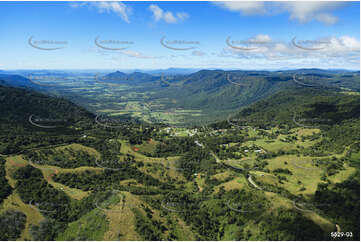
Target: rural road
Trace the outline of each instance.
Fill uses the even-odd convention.
[[[210,153],[215,159],[217,163],[221,163],[220,159],[218,158],[214,152],[210,151]],[[196,139],[195,144],[203,148],[205,148],[205,145],[201,143],[197,140]]]
[[[248,178],[248,181],[256,188],[260,190],[264,190],[260,188],[252,179],[251,174]]]
[[[293,77],[293,81],[298,84],[303,86],[310,87],[315,87],[315,85],[306,84],[301,82],[297,80],[296,79],[296,73]]]
[[[199,142],[197,139],[195,142],[196,146],[197,145],[203,148],[204,148],[204,145]]]
[[[221,163],[220,159],[213,153],[215,152],[210,151],[210,154],[215,158],[217,163]]]

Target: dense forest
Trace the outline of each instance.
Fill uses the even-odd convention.
[[[301,87],[287,81],[293,73],[273,74],[250,72],[244,81],[249,82],[257,78],[254,88],[267,88],[267,92],[258,93],[249,104],[223,121],[200,127],[178,128],[158,123],[149,123],[139,120],[131,121],[107,116],[99,117],[65,99],[46,95],[26,89],[0,86],[0,106],[3,114],[0,118],[0,240],[251,240],[331,240],[330,233],[338,231],[354,233],[352,238],[338,238],[342,240],[359,240],[360,188],[359,176],[360,128],[359,95],[346,93],[333,86],[325,88]],[[204,93],[187,105],[191,106],[204,101],[207,92],[226,87],[224,71],[200,71],[181,80],[187,94],[191,95],[190,86],[201,88],[202,81],[206,82]],[[174,96],[180,95],[176,87],[169,85],[163,88],[175,89]],[[145,82],[149,76],[137,74]],[[221,108],[209,102],[209,108]],[[214,101],[221,106],[224,99]],[[316,206],[326,202],[328,206]],[[239,91],[229,95],[239,95]]]

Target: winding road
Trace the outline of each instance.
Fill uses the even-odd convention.
[[[252,177],[250,174],[248,178],[249,183],[250,183],[256,188],[260,190],[264,190],[258,186],[252,179]]]

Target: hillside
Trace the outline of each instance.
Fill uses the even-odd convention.
[[[359,144],[360,102],[360,96],[355,93],[350,94],[315,88],[306,88],[302,87],[297,89],[290,89],[279,92],[267,98],[242,109],[238,114],[229,116],[227,120],[214,125],[212,127],[230,127],[234,125],[241,127],[254,126],[265,129],[270,129],[273,127],[281,127],[286,129],[290,129],[300,127],[321,129],[328,138],[319,144],[326,150],[341,151],[347,146],[355,143]]]
[[[305,74],[305,70],[285,71],[270,72],[268,71],[233,71],[211,70],[204,70],[185,76],[176,77],[168,86],[157,90],[150,96],[149,101],[159,104],[158,100],[161,98],[164,110],[176,109],[195,110],[202,110],[202,115],[198,117],[192,117],[207,122],[220,118],[225,119],[228,114],[233,113],[240,108],[249,105],[272,95],[279,91],[303,87],[305,85],[315,86],[317,88],[336,90],[348,90],[359,91],[359,73],[351,73],[343,74],[336,72],[314,70],[310,69]],[[187,121],[192,119],[187,116]]]
[[[0,80],[1,80],[7,85],[15,87],[25,87],[34,88],[38,87],[37,85],[33,83],[28,79],[20,75],[16,75],[4,74],[0,73]]]
[[[104,82],[112,83],[125,84],[140,84],[150,82],[152,82],[159,79],[159,77],[152,76],[152,75],[140,72],[135,72],[128,74],[119,71],[115,71],[117,72],[110,73],[104,76],[99,77],[98,80]]]
[[[311,87],[352,93],[359,91],[359,73],[339,70],[299,69],[301,70],[273,71],[241,71],[203,70],[189,74],[179,75],[164,74],[157,76],[139,72],[135,72],[127,74],[119,71],[103,75],[82,73],[72,76],[68,73],[63,73],[60,77],[58,72],[45,72],[34,74],[34,79],[40,79],[35,83],[43,83],[37,90],[47,94],[62,96],[81,106],[85,107],[95,113],[105,113],[113,116],[128,115],[134,118],[139,118],[147,122],[160,122],[172,125],[184,126],[201,125],[223,120],[241,108],[273,95],[279,91],[305,87]]]
[[[0,137],[0,153],[4,154],[9,153],[14,153],[24,150],[26,146],[34,146],[41,140],[52,143],[56,143],[60,140],[64,140],[62,136],[79,136],[83,128],[89,126],[89,123],[94,119],[94,115],[66,100],[61,98],[47,96],[40,93],[25,89],[4,86],[0,86],[0,108],[1,110],[0,125],[1,132]]]
[[[243,109],[238,116],[207,127],[179,128],[116,119],[111,116],[96,116],[66,100],[22,89],[1,86],[1,108],[4,112],[1,120],[0,180],[3,188],[1,192],[0,225],[10,218],[19,226],[2,226],[2,239],[37,240],[330,240],[330,234],[339,226],[344,230],[353,231],[355,240],[359,238],[357,219],[358,215],[359,163],[359,96],[315,88],[287,89]],[[213,72],[214,76],[208,81],[219,88],[223,86],[221,72]],[[183,81],[182,85],[198,85],[195,77]],[[302,116],[294,122],[291,110]],[[322,122],[326,118],[328,123],[315,126],[315,121]],[[39,116],[29,120],[33,113]],[[245,124],[241,117],[250,122]],[[323,119],[314,119],[318,115]]]
[[[312,125],[309,123],[313,118],[316,123],[319,118],[319,123],[313,124],[316,126],[341,124],[344,121],[351,119],[359,119],[360,114],[359,109],[359,103],[360,97],[357,93],[349,94],[313,88],[306,88],[303,87],[295,89],[288,89],[277,93],[263,100],[242,109],[239,114],[235,115],[235,118],[242,118],[252,120],[253,124],[262,123],[270,126],[281,125],[287,125],[291,127],[298,126],[297,119],[308,119],[304,125]]]
[[[215,111],[235,109],[252,103],[263,98],[288,85],[287,81],[287,77],[274,77],[269,73],[258,72],[226,71],[217,70],[211,71],[207,70],[203,70],[184,77],[177,82],[154,95],[156,97],[160,97],[178,100],[174,106],[186,108],[199,108],[203,110]]]

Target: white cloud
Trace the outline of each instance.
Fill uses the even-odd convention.
[[[256,65],[260,61],[265,61],[271,63],[283,63],[289,67],[292,63],[300,63],[318,66],[321,65],[345,65],[344,68],[350,68],[350,64],[359,63],[360,40],[350,36],[331,37],[312,40],[307,40],[300,37],[296,41],[298,45],[308,47],[303,49],[292,44],[292,42],[287,41],[273,41],[269,35],[259,34],[252,38],[247,39],[260,41],[251,43],[251,47],[258,47],[251,50],[238,49],[237,46],[242,46],[245,44],[236,45],[235,48],[228,46],[222,50],[218,57],[229,58],[233,58],[239,60],[244,60],[255,61]],[[316,48],[313,51],[312,48]]]
[[[196,50],[192,52],[192,56],[204,56],[207,54],[205,52],[201,51],[196,51]]]
[[[282,43],[276,43],[274,46],[274,50],[277,52],[282,53],[286,52],[288,50],[288,46],[286,44]]]
[[[184,12],[179,12],[175,15],[181,20],[184,20],[189,17],[189,14],[188,14]]]
[[[163,20],[167,23],[176,23],[180,21],[182,21],[189,17],[189,16],[187,13],[183,12],[179,12],[174,14],[170,11],[165,11],[155,4],[151,4],[148,9],[153,13],[153,17],[156,22]]]
[[[145,59],[149,59],[154,58],[156,57],[147,56],[141,53],[141,52],[130,50],[123,50],[119,52],[129,57],[140,58]]]
[[[163,16],[163,17],[165,21],[165,22],[170,23],[176,23],[177,21],[177,20],[174,16],[172,12],[165,12]]]
[[[294,19],[300,21],[301,23],[305,23],[310,21],[314,19],[327,24],[332,24],[337,22],[337,17],[334,16],[327,12],[335,9],[343,5],[342,3],[332,2],[315,2],[317,1],[309,2],[298,2],[284,2],[280,3],[284,9],[290,13],[290,19]]]
[[[342,36],[341,38],[340,36],[340,41],[342,42],[344,46],[346,46],[351,49],[357,51],[361,50],[360,49],[360,42],[356,39],[352,37],[348,36]]]
[[[149,6],[149,11],[150,9],[153,13],[153,16],[156,22],[157,21],[158,21],[162,19],[163,15],[163,10],[156,5],[154,4],[153,4]]]
[[[317,20],[320,22],[331,25],[336,23],[338,20],[338,18],[329,14],[323,13],[316,15],[315,18]]]
[[[289,13],[289,18],[292,20],[296,20],[302,23],[305,23],[314,20],[321,22],[325,24],[333,24],[337,22],[338,18],[330,13],[333,10],[342,6],[345,3],[339,2],[319,2],[315,1],[309,2],[294,1],[290,2],[242,2],[238,2],[219,2],[213,3],[216,5],[233,12],[239,12],[244,15],[272,15],[279,14],[285,11]]]
[[[342,36],[338,38],[334,37],[333,37],[329,39],[330,45],[329,43],[328,49],[330,49],[330,51],[336,52],[338,53],[348,51],[355,52],[359,52],[360,50],[360,42],[356,39],[352,37],[348,36]]]
[[[139,51],[127,49],[123,50],[119,50],[115,51],[111,50],[107,50],[98,48],[91,47],[84,51],[86,52],[93,53],[97,53],[98,55],[106,57],[110,57],[114,60],[118,60],[119,58],[119,56],[125,56],[134,58],[145,59],[157,59],[161,57],[157,56],[148,56]]]
[[[269,42],[271,41],[271,37],[269,35],[259,34],[254,37],[249,39],[250,42]]]
[[[130,7],[121,2],[93,2],[95,3],[91,3],[102,13],[103,12],[108,12],[106,13],[113,12],[119,15],[125,22],[130,23],[129,19],[129,15],[130,15],[132,11]]]
[[[237,1],[233,1],[231,2],[215,2],[215,4],[221,6],[221,7],[231,11],[240,12],[245,15],[263,14],[266,10],[265,11],[265,6],[263,2],[253,2]]]
[[[69,7],[75,8],[82,7],[88,4],[85,2],[72,2],[68,4],[71,6]]]
[[[69,6],[73,8],[77,8],[86,6],[90,8],[95,7],[100,13],[104,13],[104,12],[108,13],[112,13],[113,12],[120,16],[125,22],[130,23],[129,16],[132,12],[132,9],[128,6],[121,2],[106,2],[102,1],[100,2],[88,2],[74,3],[70,3]]]

